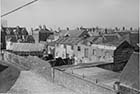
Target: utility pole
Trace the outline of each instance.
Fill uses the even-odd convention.
[[[23,8],[31,4],[36,2],[37,1],[39,0],[34,0],[30,2],[19,7],[6,13],[1,15],[1,18],[10,14],[17,11],[18,10]]]

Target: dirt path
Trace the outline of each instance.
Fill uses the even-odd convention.
[[[22,71],[18,79],[14,85],[10,90],[8,93],[17,94],[78,94],[76,93],[75,93],[63,87],[57,85],[46,80],[44,80],[46,79],[33,72],[29,71]]]

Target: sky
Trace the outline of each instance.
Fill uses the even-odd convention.
[[[137,28],[139,25],[139,0],[40,0],[24,8],[4,17],[1,19],[6,19],[8,23],[8,26],[18,26],[16,25],[23,26],[29,28],[33,27],[34,28],[40,25],[44,24],[48,27],[57,29],[58,27],[63,28],[69,27],[71,28],[75,28],[79,26],[89,27],[93,27],[97,26],[102,27],[109,27],[107,28],[114,27],[122,27],[124,26],[128,28],[131,27]],[[1,0],[1,13],[3,14],[9,11],[29,2],[33,0]]]

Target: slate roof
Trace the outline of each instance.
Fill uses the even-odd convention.
[[[130,44],[135,47],[137,47],[137,43],[139,43],[139,33],[135,32],[137,33],[133,32],[133,34],[131,31],[130,35],[129,39],[130,37]]]
[[[113,46],[117,46],[123,41],[125,40],[123,40],[116,34],[104,34],[104,36],[94,36],[90,37],[83,41],[83,44],[86,44],[86,42],[90,42],[92,44],[96,44],[106,45],[110,46],[108,45]]]
[[[46,39],[49,39],[54,40],[54,35],[48,35],[50,36]]]
[[[69,30],[68,33],[69,36],[72,37],[80,37],[80,35],[85,31],[83,30]]]
[[[117,32],[119,35],[123,37],[123,36],[128,35],[131,33],[129,32]]]
[[[137,43],[139,43],[139,33],[137,32],[117,32],[122,38],[127,40],[132,46],[137,47]]]
[[[67,34],[67,30],[60,30],[59,35],[60,36],[65,36]]]
[[[139,53],[135,53],[135,51],[131,56],[128,62],[122,72],[120,76],[120,80],[121,84],[134,89],[137,90],[139,90],[140,92],[140,80],[139,82],[140,74],[140,66],[139,57],[140,59]]]
[[[62,37],[64,38],[60,38],[54,43],[63,44],[75,45],[81,41],[83,40],[81,38],[71,37]]]
[[[44,49],[44,45],[39,43],[14,43],[9,47],[11,48],[7,50],[18,51],[26,52],[37,51],[42,51]]]
[[[12,42],[17,42],[17,39],[15,35],[7,35],[6,38],[6,40],[8,40]]]
[[[66,36],[67,35],[71,37],[79,37],[85,32],[87,31],[83,30],[80,30],[74,29],[76,30],[61,30],[60,35],[61,36]]]
[[[22,41],[22,42],[27,43],[34,43],[35,41],[32,35],[25,35],[25,39],[24,41],[21,37]],[[6,38],[6,40],[8,40],[12,42],[17,42],[18,40],[18,38],[14,35],[7,35]]]

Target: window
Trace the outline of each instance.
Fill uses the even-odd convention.
[[[88,48],[85,48],[84,50],[84,54],[87,59],[88,57]]]
[[[95,51],[94,48],[92,53],[94,56],[95,52]]]
[[[74,48],[73,44],[71,47],[72,51]]]
[[[66,50],[66,45],[64,43],[64,47]]]
[[[77,49],[79,51],[81,51],[81,49],[79,45]]]
[[[58,42],[56,45],[57,46],[59,46]]]

